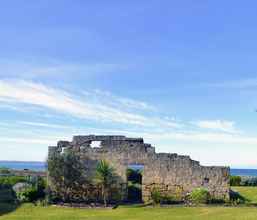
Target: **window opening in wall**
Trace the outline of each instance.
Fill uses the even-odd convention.
[[[101,146],[101,141],[92,141],[90,145],[92,148],[100,148]]]

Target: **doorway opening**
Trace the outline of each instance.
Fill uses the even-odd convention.
[[[127,174],[128,192],[128,196],[127,198],[129,202],[133,203],[137,203],[142,202],[142,178],[143,170],[144,166],[142,165],[136,164],[132,164],[128,166],[127,170]]]

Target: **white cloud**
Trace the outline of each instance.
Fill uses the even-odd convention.
[[[122,108],[132,109],[145,110],[155,111],[156,109],[155,107],[145,102],[131,99],[118,96],[112,94],[112,93],[105,91],[97,90],[93,90],[95,91],[84,91],[83,94],[89,97],[95,96],[94,97],[98,100],[99,100],[103,103],[107,102],[109,103],[107,104],[117,108],[123,107]]]
[[[193,123],[200,128],[209,129],[218,130],[224,132],[234,133],[238,132],[236,128],[235,127],[235,122],[231,121],[219,120],[201,120],[203,121],[198,121]]]
[[[110,122],[134,125],[145,126],[165,126],[170,128],[180,126],[173,121],[163,120],[165,119],[144,116],[143,114],[139,114],[127,111],[121,110],[112,106],[105,102],[105,104],[97,103],[93,102],[89,99],[85,99],[81,97],[75,95],[63,90],[53,88],[42,84],[25,81],[21,81],[13,80],[12,81],[2,80],[0,83],[0,102],[4,103],[16,105],[21,103],[50,109],[62,113],[68,114],[78,118],[94,120],[104,122]],[[110,101],[112,104],[113,100],[117,102],[114,98]],[[120,98],[118,100],[120,103]]]
[[[47,123],[37,122],[23,121],[19,121],[18,123],[23,125],[32,126],[38,127],[51,128],[72,128],[69,126],[61,125],[57,124],[53,124]]]

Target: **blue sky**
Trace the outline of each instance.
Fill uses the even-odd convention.
[[[174,152],[188,155],[206,165],[229,165],[233,167],[246,167],[257,168],[257,113],[255,113],[257,92],[257,57],[256,1],[250,1],[117,1],[40,1],[21,0],[2,2],[0,12],[0,160],[46,160],[48,145],[55,145],[59,139],[71,140],[72,136],[78,134],[121,134],[134,137],[141,136],[156,147],[157,152]]]

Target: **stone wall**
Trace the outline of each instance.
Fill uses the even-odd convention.
[[[201,166],[198,161],[191,160],[189,156],[183,156],[175,154],[165,153],[156,153],[154,148],[149,144],[145,144],[142,138],[128,138],[124,136],[101,136],[89,135],[87,136],[74,136],[72,142],[64,141],[59,141],[55,147],[49,147],[49,156],[50,156],[56,153],[60,154],[64,151],[74,151],[78,153],[85,167],[86,174],[89,178],[93,178],[98,161],[102,159],[106,160],[113,166],[118,177],[118,184],[120,184],[120,192],[122,200],[126,200],[127,196],[127,192],[126,185],[127,181],[126,172],[128,166],[137,164],[144,165],[142,179],[142,196],[144,201],[149,200],[151,191],[154,187],[158,187],[162,192],[168,195],[178,195],[182,197],[191,192],[194,188],[201,187],[206,187],[213,196],[218,199],[226,199],[229,195],[229,167]],[[101,143],[100,147],[91,147],[92,141],[100,141]]]

